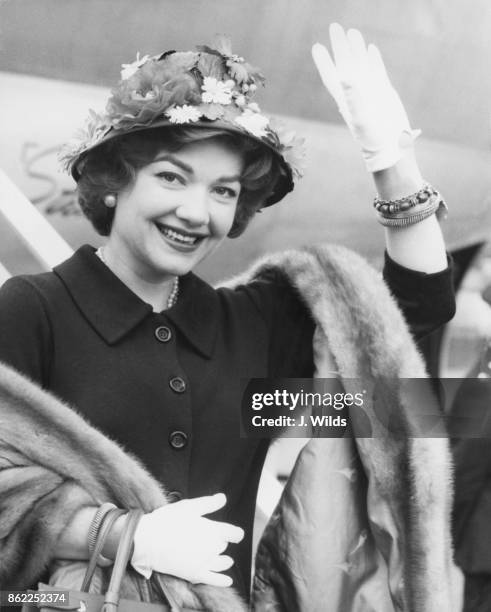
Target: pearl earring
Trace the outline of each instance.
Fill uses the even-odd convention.
[[[116,195],[114,194],[108,194],[104,197],[104,201],[103,199],[105,205],[110,208],[114,208],[116,206],[117,200]]]

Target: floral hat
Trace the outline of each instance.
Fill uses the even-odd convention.
[[[196,51],[183,52],[169,51],[153,57],[146,55],[130,64],[123,64],[120,82],[112,91],[104,112],[99,114],[91,110],[85,126],[60,152],[60,160],[65,170],[71,173],[75,181],[79,180],[87,153],[104,142],[132,132],[172,125],[215,127],[245,135],[265,145],[278,156],[283,172],[265,206],[278,202],[293,189],[295,181],[302,176],[305,153],[303,141],[279,122],[263,115],[257,103],[253,99],[259,84],[264,85],[264,76],[242,58],[232,53],[230,41],[227,37],[218,37],[215,46],[199,46]]]

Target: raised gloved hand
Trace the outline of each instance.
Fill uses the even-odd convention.
[[[226,502],[225,494],[220,493],[215,495],[185,500],[163,506],[150,513],[144,515],[140,520],[134,536],[134,551],[130,564],[148,579],[153,571],[180,577],[193,583],[203,583],[216,586],[231,586],[232,579],[219,573],[233,566],[233,558],[222,554],[230,542],[237,543],[243,539],[244,533],[241,528],[227,523],[210,520],[202,515],[213,513],[224,506]]]
[[[420,130],[411,130],[406,112],[397,93],[390,83],[381,55],[377,47],[371,44],[367,47],[359,30],[351,29],[346,32],[339,24],[335,23],[330,25],[330,36],[334,61],[324,45],[317,43],[312,46],[312,55],[323,82],[335,101],[354,138],[359,141],[367,169],[371,172],[382,170],[393,166],[401,157],[403,147],[408,145],[420,134]]]

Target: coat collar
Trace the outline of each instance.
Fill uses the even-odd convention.
[[[97,256],[93,247],[84,244],[74,255],[54,269],[54,273],[61,279],[80,311],[104,340],[110,344],[114,344],[123,338],[147,317],[152,315],[152,308],[128,288]],[[179,298],[175,306],[164,313],[195,348],[208,358],[212,355],[217,328],[219,313],[219,299],[213,288],[192,272],[180,278],[180,289]]]

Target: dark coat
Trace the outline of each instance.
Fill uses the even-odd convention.
[[[235,560],[233,578],[241,593],[249,593],[253,518],[257,487],[269,440],[239,438],[238,406],[248,378],[311,377],[314,370],[312,348],[314,324],[309,310],[278,268],[272,268],[232,289],[215,290],[192,273],[182,278],[179,302],[171,309],[158,314],[128,289],[99,259],[87,245],[50,273],[17,277],[6,282],[0,290],[0,361],[5,361],[71,405],[100,430],[139,458],[152,475],[171,492],[173,499],[227,492],[227,507],[213,515],[218,519],[240,525],[247,535],[241,543],[230,547]],[[428,275],[407,270],[387,257],[384,274],[416,337],[420,337],[452,317],[453,298],[449,271]]]
[[[113,448],[110,442],[99,434],[95,437],[77,426],[73,429],[72,416],[64,424],[64,418],[50,425],[50,418],[44,424],[38,418],[38,402],[46,401],[37,395],[32,387],[24,387],[18,378],[11,387],[6,379],[4,383],[5,397],[1,406],[5,422],[12,422],[12,429],[2,427],[4,467],[0,481],[0,493],[4,502],[3,510],[7,513],[1,519],[5,538],[2,551],[2,579],[5,584],[11,584],[14,577],[17,585],[27,584],[36,577],[52,555],[53,543],[71,513],[84,504],[112,500],[124,506],[140,505],[145,509],[160,505],[163,499],[156,481],[151,475],[140,476],[137,467],[131,468],[129,473],[136,469],[137,479],[128,478],[117,469],[125,464],[117,460],[110,463],[115,471],[105,470],[105,461],[110,457],[98,458],[98,453],[105,450],[118,459],[119,455]],[[375,274],[369,275],[361,260],[342,250],[327,250],[308,255],[308,269],[323,269],[322,286],[327,286],[335,279],[332,308],[328,328],[315,298],[319,285],[300,288],[301,283],[295,283],[293,276],[305,274],[305,267],[288,269],[289,255],[283,260],[276,258],[273,266],[265,264],[254,274],[259,278],[270,278],[279,274],[281,278],[289,278],[288,286],[300,292],[302,303],[307,305],[318,325],[322,323],[324,332],[336,341],[333,331],[343,319],[335,319],[344,312],[341,306],[356,304],[349,296],[360,295],[362,307],[354,310],[360,326],[363,321],[363,305],[371,306],[379,289],[383,287]],[[401,538],[404,553],[398,555],[407,569],[411,563],[406,539]],[[12,499],[13,506],[5,502],[13,491],[19,491],[25,512],[18,511],[17,500]],[[149,483],[144,490],[157,491],[153,497],[141,499],[140,481]],[[18,400],[24,407],[24,413],[29,415],[25,421],[11,415],[21,413],[15,408]],[[70,362],[71,367],[82,367],[88,360],[86,351],[81,352],[78,363]],[[386,311],[378,309],[378,326],[384,328]],[[19,555],[19,544],[22,540],[29,542],[28,553]],[[347,264],[343,269],[347,276],[336,274],[336,267],[345,259]],[[73,463],[63,458],[70,457],[72,444],[79,453]],[[395,308],[396,323],[394,330],[405,327]],[[92,448],[83,443],[93,439],[104,448]],[[438,500],[436,507],[440,513],[445,511],[445,504]],[[21,430],[33,433],[34,437],[18,435]],[[54,351],[52,357],[60,362],[59,352]],[[399,345],[397,334],[389,342]],[[85,455],[94,460],[88,463],[81,460]],[[51,450],[49,458],[44,455],[43,448]],[[66,427],[66,434],[59,438],[59,431]],[[28,486],[35,479],[39,481],[36,487]],[[125,320],[123,303],[120,323]],[[445,541],[439,551],[445,556]],[[35,445],[41,437],[45,446]],[[33,505],[37,505],[35,513],[28,511]],[[305,322],[312,325],[312,319],[309,315]],[[397,525],[406,519],[399,515]],[[398,583],[395,587],[405,590],[405,586]],[[440,566],[440,572],[443,577],[446,571]],[[21,399],[16,400],[16,393],[21,393]],[[414,576],[420,576],[419,571],[415,568]],[[450,310],[446,301],[445,306],[447,314]],[[61,449],[62,438],[67,444]],[[147,330],[153,334],[155,328],[151,327]],[[443,482],[443,500],[446,487]],[[405,341],[410,341],[406,331]],[[79,336],[79,343],[86,340]],[[97,466],[104,466],[102,473]],[[153,335],[157,347],[159,342]],[[438,564],[443,560],[440,554]],[[44,309],[49,304],[41,304]],[[146,311],[147,318],[152,314]],[[131,329],[126,332],[131,335]],[[54,451],[59,446],[59,452]]]

